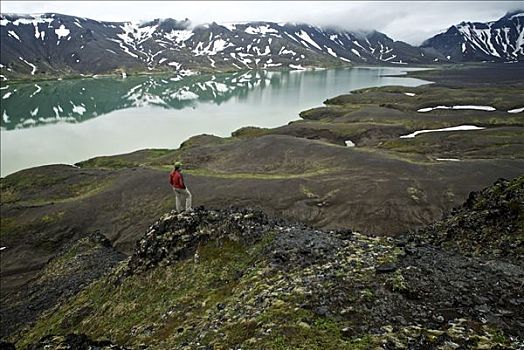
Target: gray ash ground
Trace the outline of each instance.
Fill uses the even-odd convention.
[[[17,329],[22,325],[34,322],[42,312],[48,310],[82,290],[93,281],[108,273],[116,264],[124,259],[124,255],[115,251],[108,240],[101,233],[97,232],[70,244],[61,251],[36,278],[19,291],[4,297],[0,308],[1,320],[1,336],[5,336]]]

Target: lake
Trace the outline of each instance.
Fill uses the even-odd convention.
[[[147,148],[178,148],[181,143],[192,136],[205,133],[220,136],[230,136],[231,132],[243,126],[276,127],[298,119],[299,111],[322,105],[323,100],[361,88],[388,85],[417,86],[428,82],[418,79],[387,75],[400,75],[416,68],[398,67],[360,67],[341,69],[273,72],[258,71],[182,77],[172,76],[138,76],[122,78],[105,77],[17,84],[2,83],[0,92],[1,138],[1,177],[22,169],[41,165],[58,163],[71,164],[97,156],[119,154]]]

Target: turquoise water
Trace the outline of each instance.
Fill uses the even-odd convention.
[[[191,136],[204,133],[227,137],[235,130],[244,126],[275,127],[297,119],[300,111],[321,105],[324,100],[359,88],[390,85],[417,86],[427,82],[417,79],[386,75],[406,73],[410,68],[374,68],[361,68],[282,72],[257,71],[229,74],[193,76],[181,78],[166,76],[157,76],[117,78],[96,78],[3,85],[0,90],[1,140],[1,176],[29,167],[57,163],[70,164],[96,156],[119,154],[145,148],[178,148],[180,144]]]

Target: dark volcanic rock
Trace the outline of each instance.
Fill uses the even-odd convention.
[[[68,334],[64,336],[50,335],[44,337],[37,343],[29,345],[25,350],[38,350],[57,349],[80,350],[104,350],[108,349],[117,350],[126,350],[128,348],[115,345],[106,340],[102,341],[94,341],[84,334]]]
[[[448,248],[457,250],[465,254],[485,255],[505,259],[515,259],[522,263],[524,255],[524,175],[510,181],[502,179],[497,180],[494,185],[477,192],[471,192],[468,198],[464,204],[451,210],[443,219],[416,232],[412,233],[412,239],[418,242],[428,242]]]
[[[16,350],[15,345],[9,342],[1,341],[0,341],[0,350]]]
[[[268,258],[273,264],[278,265],[285,269],[288,269],[307,266],[314,263],[319,263],[329,260],[333,253],[341,247],[342,243],[341,239],[328,232],[319,230],[315,230],[302,226],[298,227],[288,227],[281,231],[267,249]]]
[[[524,300],[521,287],[524,282],[524,270],[518,265],[495,260],[489,261],[473,257],[469,257],[432,247],[416,247],[416,253],[403,256],[399,261],[399,268],[397,277],[386,282],[387,288],[397,293],[385,298],[388,302],[388,309],[391,314],[402,315],[405,319],[423,323],[436,328],[454,319],[465,318],[481,324],[489,323],[515,336],[524,337]]]
[[[145,236],[137,242],[137,247],[129,263],[129,272],[141,272],[160,264],[167,265],[182,259],[193,256],[198,246],[204,244],[210,240],[228,239],[248,244],[258,241],[266,233],[275,228],[275,222],[270,220],[263,212],[249,209],[241,209],[207,210],[201,207],[191,211],[179,213],[173,211],[165,215],[151,226]]]

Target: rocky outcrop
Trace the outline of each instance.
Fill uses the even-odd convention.
[[[524,175],[511,180],[499,179],[491,186],[479,191],[471,192],[465,203],[451,210],[443,219],[413,233],[411,239],[420,242],[429,242],[448,249],[453,249],[468,255],[483,255],[499,259],[508,259],[522,263],[524,256]]]
[[[173,211],[165,215],[151,226],[145,236],[137,242],[137,247],[128,264],[128,273],[138,273],[152,268],[159,265],[168,265],[180,260],[195,256],[196,249],[211,240],[226,240],[239,241],[247,245],[259,241],[263,235],[275,228],[276,223],[270,220],[263,212],[249,209],[239,209],[207,210],[202,207],[193,210],[180,213]]]
[[[51,335],[44,337],[37,343],[33,344],[26,348],[26,350],[38,350],[57,349],[80,350],[126,350],[127,348],[115,345],[108,341],[94,341],[84,334],[75,334],[71,333],[64,336]]]

